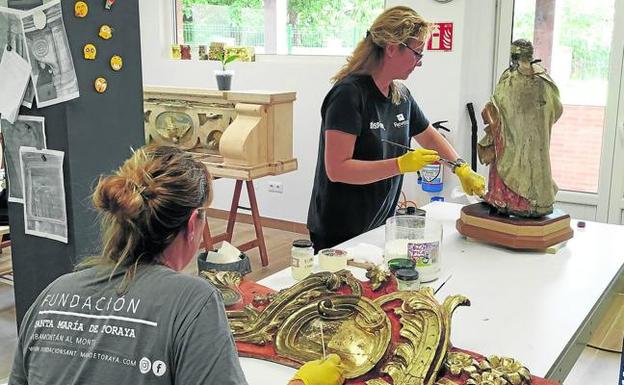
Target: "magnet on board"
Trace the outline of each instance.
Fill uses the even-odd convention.
[[[97,50],[95,46],[93,44],[89,43],[84,45],[83,52],[84,58],[88,60],[95,60],[97,54]]]
[[[108,25],[105,24],[100,27],[99,33],[98,35],[103,39],[107,40],[111,38],[113,30],[112,29],[109,25]]]
[[[113,55],[110,60],[110,64],[111,68],[115,71],[119,71],[122,67],[123,65],[123,61],[120,55]]]
[[[95,80],[94,84],[95,90],[99,93],[103,93],[106,91],[107,87],[107,82],[105,78],[99,77]]]
[[[79,18],[83,18],[87,16],[88,12],[88,6],[86,2],[82,1],[77,1],[75,4],[74,10],[75,12],[75,16]]]
[[[115,2],[115,0],[106,0],[105,3],[105,9],[110,10]]]

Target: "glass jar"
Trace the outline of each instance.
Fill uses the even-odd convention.
[[[302,280],[310,274],[312,273],[314,256],[313,243],[309,240],[303,239],[293,241],[291,251],[291,273],[294,280]]]
[[[348,256],[346,251],[338,249],[324,249],[319,251],[318,255],[319,259],[319,267],[321,271],[337,272],[338,271],[346,268]]]
[[[395,271],[395,275],[397,282],[397,287],[399,291],[403,291],[420,290],[420,283],[419,274],[417,270],[411,269],[400,269]]]

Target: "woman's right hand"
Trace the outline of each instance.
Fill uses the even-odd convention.
[[[401,173],[413,172],[417,171],[421,169],[425,166],[434,162],[438,161],[440,158],[437,151],[428,149],[418,149],[411,151],[409,151],[403,155],[399,156],[397,159],[398,166]]]
[[[330,354],[325,359],[310,361],[303,365],[295,374],[290,384],[296,384],[298,379],[306,385],[340,385],[344,383],[343,368],[341,365],[341,360],[339,356],[335,354]]]

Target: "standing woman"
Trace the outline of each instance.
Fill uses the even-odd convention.
[[[386,219],[393,215],[400,195],[404,173],[416,171],[442,157],[461,164],[452,171],[457,174],[466,193],[480,195],[484,194],[484,178],[471,170],[447,141],[429,123],[405,85],[395,80],[405,80],[417,66],[421,66],[424,48],[432,26],[412,9],[405,6],[397,6],[388,9],[378,16],[343,67],[332,79],[336,83],[324,99],[321,110],[322,119],[317,164],[307,223],[316,250],[330,247],[384,224]],[[412,137],[424,148],[409,152],[381,141],[386,139],[409,147]]]
[[[93,195],[93,204],[100,211],[103,237],[102,254],[82,264],[83,269],[60,277],[43,291],[23,318],[19,333],[19,339],[9,384],[14,385],[64,384],[203,384],[242,385],[246,384],[226,315],[221,295],[208,281],[179,272],[196,256],[205,224],[205,211],[211,200],[210,176],[205,166],[190,155],[175,147],[163,146],[147,146],[135,152],[114,175],[101,178]],[[343,380],[337,355],[324,360],[309,362],[298,371],[292,384],[339,385]]]

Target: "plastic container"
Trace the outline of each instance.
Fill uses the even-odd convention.
[[[425,166],[420,170],[420,174],[422,179],[421,184],[423,191],[428,192],[438,192],[442,191],[443,187],[443,165],[439,162],[434,162]]]
[[[291,271],[292,277],[296,280],[302,280],[310,274],[312,273],[313,267],[314,254],[313,243],[309,240],[303,239],[293,241],[291,251]]]
[[[438,222],[421,217],[415,216],[402,215],[389,218],[386,222],[385,234],[386,234],[384,253],[384,259],[386,263],[395,258],[408,258],[413,260],[420,275],[420,282],[429,282],[438,278],[440,270],[441,262],[442,224]]]
[[[347,260],[348,258],[346,250],[334,249],[324,249],[319,251],[318,255],[319,257],[319,266],[322,271],[336,272],[343,269],[347,268]]]
[[[249,257],[246,254],[242,253],[239,255],[240,260],[235,262],[227,263],[218,263],[210,262],[208,256],[209,253],[215,253],[212,251],[206,252],[204,251],[199,254],[197,258],[198,268],[199,272],[210,270],[225,271],[234,271],[238,272],[243,276],[251,272],[251,266]]]
[[[399,291],[419,290],[420,286],[419,271],[412,269],[400,269],[395,272],[395,276],[397,281],[397,287]]]

